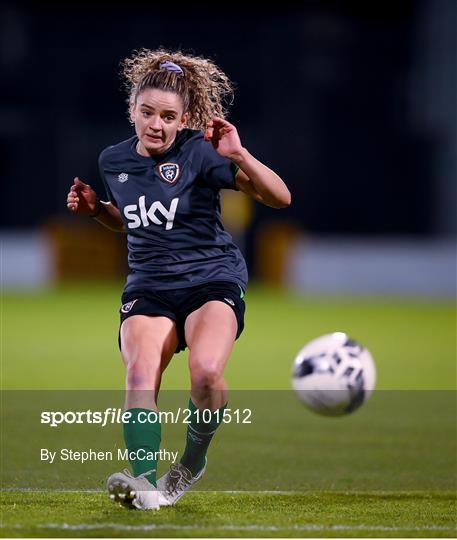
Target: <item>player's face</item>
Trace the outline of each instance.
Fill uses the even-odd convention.
[[[146,88],[137,98],[136,104],[131,108],[131,118],[135,125],[135,130],[139,140],[138,152],[146,156],[151,155],[160,154],[166,151],[174,142],[177,132],[184,127],[187,117],[183,110],[183,105],[181,97],[172,92],[151,88]]]

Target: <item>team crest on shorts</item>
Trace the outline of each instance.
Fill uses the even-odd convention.
[[[122,305],[121,310],[122,313],[129,313],[133,306],[137,301],[139,299],[136,299]]]
[[[179,179],[180,168],[178,164],[174,163],[164,163],[159,165],[158,169],[162,179],[171,184],[175,183]]]

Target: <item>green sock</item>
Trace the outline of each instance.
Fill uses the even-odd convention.
[[[137,408],[127,409],[132,415],[129,422],[123,424],[124,437],[125,445],[130,453],[138,453],[138,458],[129,458],[134,476],[146,473],[145,478],[156,487],[157,470],[157,459],[155,459],[156,452],[159,450],[161,439],[161,427],[158,417],[155,422],[144,422],[147,414],[151,412],[151,409]],[[138,417],[140,413],[144,413],[140,416],[141,423]],[[154,453],[148,457],[147,453]]]
[[[185,450],[181,459],[181,463],[190,470],[194,477],[202,470],[205,465],[205,459],[208,447],[216,430],[221,422],[223,417],[223,412],[228,404],[215,411],[211,412],[198,410],[190,398],[189,403],[189,408],[192,412],[187,430],[187,437]]]

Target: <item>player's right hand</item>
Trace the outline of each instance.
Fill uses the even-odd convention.
[[[96,192],[89,185],[84,183],[78,177],[74,177],[74,182],[67,195],[67,207],[71,213],[86,215],[93,215],[97,210],[99,202]]]

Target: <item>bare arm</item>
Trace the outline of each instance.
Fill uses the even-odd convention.
[[[119,209],[110,202],[100,201],[100,213],[93,218],[107,228],[116,232],[124,232],[126,231]]]
[[[211,141],[214,147],[219,154],[228,158],[240,167],[236,177],[237,188],[251,196],[256,200],[274,208],[285,208],[291,203],[291,194],[283,180],[273,171],[254,157],[242,146],[235,126],[220,118],[214,118],[208,125],[205,135],[205,139]]]
[[[77,176],[67,195],[67,207],[70,212],[81,215],[86,215],[95,219],[101,224],[107,228],[117,232],[125,232],[123,221],[119,209],[115,207],[112,203],[101,201],[97,196],[96,192],[88,184],[84,184]]]
[[[236,175],[236,184],[239,189],[259,201],[274,208],[283,208],[289,206],[291,202],[291,194],[283,180],[273,171],[250,154],[247,150],[243,148],[241,154],[232,156],[231,160],[241,168]]]

